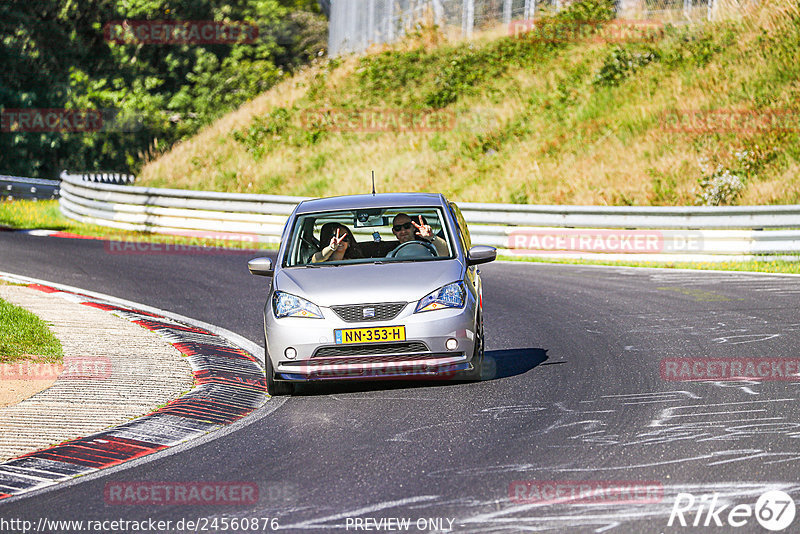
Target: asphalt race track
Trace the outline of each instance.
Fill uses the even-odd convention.
[[[0,519],[170,521],[173,526],[163,532],[195,532],[173,527],[180,520],[277,518],[283,532],[384,532],[403,523],[377,523],[382,519],[409,519],[407,532],[766,532],[752,515],[737,529],[727,523],[730,510],[739,503],[755,507],[760,494],[775,489],[800,497],[800,383],[795,380],[667,380],[664,359],[750,358],[800,358],[800,277],[507,263],[482,265],[487,348],[496,378],[475,384],[412,382],[306,387],[290,399],[270,401],[232,430],[174,453],[160,454],[45,491],[0,503]],[[96,291],[175,312],[226,328],[260,344],[266,279],[250,276],[245,263],[256,254],[112,254],[102,241],[37,237],[0,231],[0,270]],[[108,482],[255,482],[260,494],[255,505],[108,505],[103,496]],[[534,496],[534,488],[576,488],[576,481],[592,481],[593,487],[638,484],[658,491],[626,500],[597,493],[590,499],[554,502]],[[680,492],[697,498],[684,514],[688,527],[667,523]],[[270,532],[269,522],[254,529],[207,529],[211,532]],[[698,508],[713,502],[722,512],[712,518]],[[51,526],[47,532],[79,531]],[[786,531],[797,531],[798,517]]]

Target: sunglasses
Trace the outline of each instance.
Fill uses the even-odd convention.
[[[403,229],[409,229],[413,226],[411,222],[406,222],[406,223],[394,225],[392,228],[393,232],[398,232]]]

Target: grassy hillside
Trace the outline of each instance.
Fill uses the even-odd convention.
[[[548,204],[655,205],[800,203],[800,11],[794,1],[764,0],[758,10],[737,19],[694,26],[669,26],[650,42],[548,42],[493,33],[472,42],[450,42],[433,28],[423,28],[400,44],[361,56],[327,61],[301,72],[146,165],[140,175],[140,185],[228,191],[317,196],[368,192],[370,170],[375,170],[378,191],[436,191],[458,200]],[[339,132],[317,119],[319,109],[402,110],[418,114],[430,109],[450,119],[443,131]],[[722,110],[739,121],[734,126],[710,131],[682,131],[664,117],[687,117],[690,110]],[[574,5],[557,16],[559,20],[602,20],[612,15],[608,5],[593,2]],[[784,121],[777,127],[762,121],[778,116]]]

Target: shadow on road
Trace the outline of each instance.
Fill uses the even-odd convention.
[[[484,377],[489,380],[509,377],[522,374],[545,362],[547,358],[546,350],[539,348],[524,348],[522,349],[488,350],[485,352]]]
[[[317,382],[306,384],[296,384],[294,395],[299,396],[366,392],[371,391],[403,389],[411,389],[423,387],[436,387],[457,385],[465,383],[454,376],[451,380],[434,379],[423,377],[411,377],[401,380],[393,379],[376,379],[372,381],[357,381]],[[522,374],[547,361],[546,349],[538,348],[526,348],[485,351],[483,382]]]

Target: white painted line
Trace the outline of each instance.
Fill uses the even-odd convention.
[[[491,263],[497,263],[511,265],[521,265],[519,264],[534,265],[557,266],[608,269],[617,269],[641,271],[655,271],[660,274],[667,273],[691,273],[696,275],[716,274],[750,276],[748,275],[759,276],[788,277],[800,278],[800,274],[786,273],[772,273],[731,270],[725,270],[674,268],[662,267],[639,267],[620,265],[575,264],[539,261],[522,261],[496,260]]]

